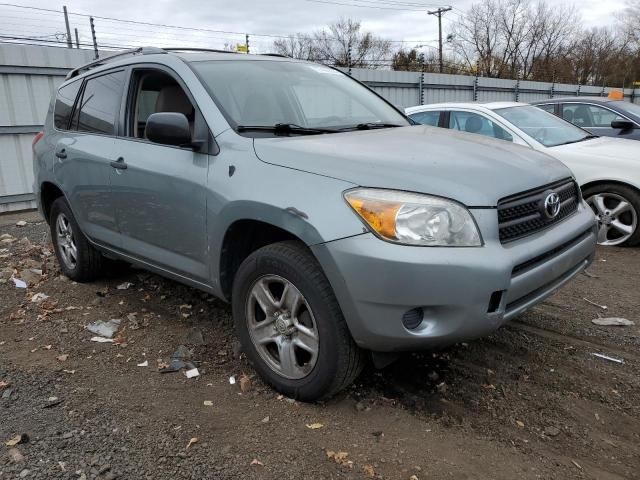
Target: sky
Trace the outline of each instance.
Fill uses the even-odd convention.
[[[81,43],[89,46],[91,39],[88,18],[80,14],[94,15],[98,44],[135,46],[139,45],[178,46],[199,44],[210,48],[221,48],[226,43],[233,45],[244,42],[244,36],[233,32],[251,32],[250,43],[253,52],[262,53],[270,51],[274,38],[265,35],[283,35],[310,32],[321,28],[342,17],[360,20],[365,30],[395,41],[397,45],[409,48],[422,44],[425,50],[437,48],[438,29],[436,16],[429,16],[426,12],[439,6],[452,6],[453,10],[443,15],[443,28],[445,35],[449,25],[460,17],[475,0],[455,0],[440,4],[430,0],[174,0],[65,0],[61,3],[54,0],[15,1],[17,5],[56,10],[60,13],[18,8],[0,2],[0,39],[12,36],[49,38],[61,40],[64,29],[62,5],[66,5],[70,14],[71,29],[78,28]],[[625,6],[625,0],[579,0],[574,3],[586,26],[601,26],[614,24],[616,16]],[[103,17],[202,29],[208,31],[198,31],[118,22]],[[552,4],[561,4],[560,0],[547,0]]]

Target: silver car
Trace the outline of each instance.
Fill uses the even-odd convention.
[[[35,192],[50,229],[61,270],[79,283],[94,280],[112,259],[124,260],[230,301],[238,333],[246,354],[262,377],[279,391],[304,401],[328,397],[351,383],[372,355],[377,366],[389,360],[396,352],[437,347],[483,336],[555,292],[592,262],[596,240],[594,215],[584,202],[569,169],[544,154],[499,141],[417,125],[389,103],[346,74],[325,66],[280,57],[138,48],[73,70],[53,98],[43,132],[34,139]]]

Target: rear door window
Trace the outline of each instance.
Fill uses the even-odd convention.
[[[537,107],[549,113],[554,114],[555,114],[555,104],[544,104],[542,105],[534,105]]]
[[[115,135],[115,126],[117,119],[122,96],[122,92],[125,76],[124,71],[118,71],[95,77],[88,79],[78,108],[79,112],[77,128],[80,131],[90,132],[111,135]]]
[[[55,128],[62,130],[68,129],[69,122],[75,101],[82,84],[82,80],[77,80],[60,88],[57,95],[54,108],[54,122]]]
[[[423,125],[438,126],[439,121],[440,117],[440,111],[428,111],[422,112],[413,113],[408,116],[415,121]]]

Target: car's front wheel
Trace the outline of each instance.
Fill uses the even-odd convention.
[[[232,295],[233,313],[237,331],[245,352],[262,378],[279,391],[291,397],[306,401],[311,401],[328,397],[349,385],[361,371],[365,361],[364,352],[358,348],[352,338],[331,287],[317,261],[304,245],[294,242],[281,242],[261,248],[249,256],[241,265],[234,280]]]
[[[629,186],[615,184],[603,184],[585,189],[583,193],[587,203],[593,210],[598,220],[598,244],[608,246],[635,246],[640,244],[640,230],[638,223],[640,212],[640,194]]]

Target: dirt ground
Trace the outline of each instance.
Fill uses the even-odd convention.
[[[51,252],[47,225],[32,213],[0,217],[0,231],[17,239],[0,244],[0,474],[0,478],[81,479],[213,479],[242,478],[281,479],[358,478],[413,479],[607,479],[640,478],[640,286],[640,249],[601,248],[589,276],[582,275],[550,300],[486,338],[437,353],[408,354],[381,372],[369,367],[351,388],[325,404],[304,404],[282,397],[264,385],[237,349],[229,306],[210,296],[140,270],[127,269],[92,284],[76,284],[61,276]],[[189,379],[182,373],[158,373],[158,362],[167,362],[180,345],[188,347],[201,376]],[[85,326],[95,320],[123,319],[115,344],[92,342]],[[624,317],[637,323],[634,327],[595,326],[591,320],[600,317]],[[18,289],[10,278],[14,272],[30,281],[29,289]],[[25,433],[29,440],[10,447],[4,443]],[[251,381],[247,392],[241,391],[239,379],[245,374]],[[594,352],[625,360],[622,364],[595,357]],[[30,299],[39,291],[50,297],[37,304]],[[116,288],[127,281],[133,284],[127,289]],[[24,227],[14,225],[20,219],[28,220]]]

